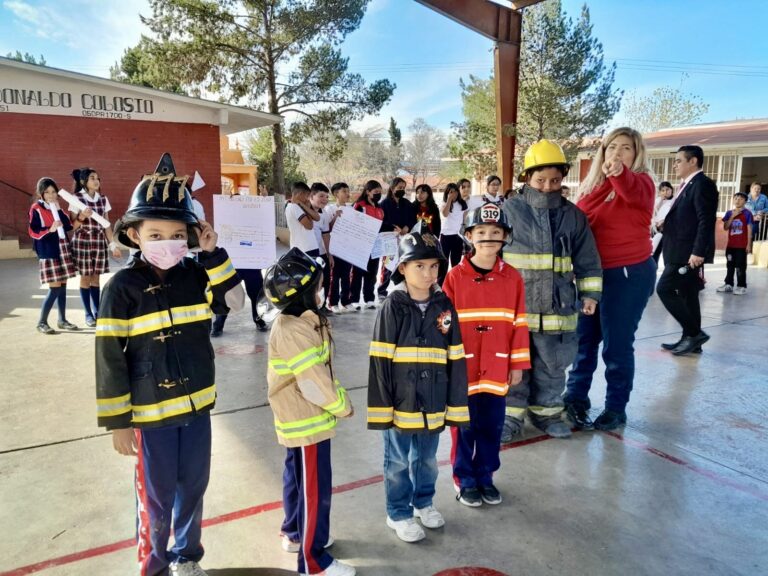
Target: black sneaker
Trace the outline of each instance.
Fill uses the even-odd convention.
[[[594,421],[594,427],[599,430],[608,431],[615,429],[626,424],[627,418],[625,412],[617,412],[605,409]]]
[[[65,320],[63,321],[59,321],[57,325],[59,329],[66,330],[75,331],[79,330],[77,326]]]
[[[37,331],[43,334],[49,335],[56,334],[56,331],[49,326],[46,322],[41,322],[36,326]]]
[[[462,488],[456,498],[461,503],[469,507],[479,507],[482,505],[483,499],[482,495],[479,489],[475,487],[471,487],[469,488]]]
[[[594,430],[594,424],[589,415],[588,411],[583,406],[576,404],[567,404],[566,409],[567,415],[574,425],[575,428],[581,430]]]
[[[268,326],[265,321],[261,318],[257,318],[255,321],[256,326],[258,331],[262,332],[266,332],[268,330]]]
[[[214,338],[219,337],[223,334],[223,330],[219,329],[213,329],[210,334],[211,337]]]
[[[502,501],[502,497],[500,493],[496,487],[492,484],[480,487],[480,491],[482,499],[486,504],[493,505],[499,505]]]

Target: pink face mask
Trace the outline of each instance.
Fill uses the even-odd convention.
[[[148,241],[143,243],[142,248],[142,253],[149,263],[163,270],[167,270],[178,264],[181,260],[188,252],[187,240],[162,240],[158,241]]]

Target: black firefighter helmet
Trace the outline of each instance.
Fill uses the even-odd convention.
[[[512,228],[502,208],[495,204],[491,203],[487,203],[465,213],[462,234],[462,238],[470,245],[472,244],[466,237],[464,233],[473,229],[475,226],[483,224],[494,224],[500,226],[505,231],[506,235],[504,242],[511,242]],[[485,240],[484,242],[488,243],[493,241]]]
[[[422,233],[415,232],[404,235],[400,241],[398,249],[398,265],[404,263],[416,260],[437,259],[442,262],[446,260],[440,244],[437,238],[429,232]],[[397,268],[392,274],[392,280],[396,285],[404,280],[403,275]]]
[[[153,174],[144,175],[134,190],[127,212],[115,223],[114,233],[116,240],[128,248],[139,248],[126,234],[128,228],[134,223],[149,219],[178,221],[188,224],[188,244],[190,248],[198,247],[198,237],[194,227],[199,222],[195,215],[190,192],[186,186],[189,176],[177,176],[170,153],[165,152],[161,158]]]
[[[299,249],[294,247],[285,254],[272,266],[265,272],[264,290],[271,303],[280,310],[284,310],[295,303],[302,309],[317,310],[316,294],[318,285],[322,278],[323,272],[322,264],[315,260]]]

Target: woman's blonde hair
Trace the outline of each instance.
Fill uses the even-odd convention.
[[[613,140],[619,136],[627,136],[632,140],[635,150],[635,159],[630,169],[634,172],[639,173],[650,173],[645,146],[642,136],[638,131],[628,127],[620,127],[610,132],[602,141],[592,162],[589,172],[584,181],[580,184],[578,197],[582,197],[590,192],[605,182],[605,176],[602,170],[602,166],[605,161],[605,153],[607,148]]]

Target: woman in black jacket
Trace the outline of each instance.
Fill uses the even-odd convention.
[[[381,201],[380,205],[384,213],[384,220],[380,232],[397,231],[401,236],[408,233],[414,226],[416,222],[416,210],[413,204],[405,198],[406,181],[399,177],[395,177],[391,182],[386,198]],[[380,300],[386,299],[391,273],[385,266],[388,260],[385,256],[382,260],[380,276],[380,284],[378,288],[378,295]]]

